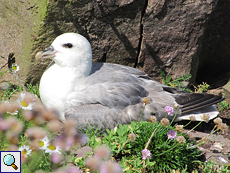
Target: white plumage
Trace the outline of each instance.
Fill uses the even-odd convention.
[[[112,128],[116,126],[120,123],[129,123],[134,120],[137,121],[141,114],[144,104],[141,100],[145,97],[150,97],[151,103],[146,106],[142,120],[148,120],[151,115],[155,115],[159,120],[165,117],[166,114],[164,108],[166,106],[180,105],[177,112],[177,121],[185,119],[189,119],[189,116],[194,115],[199,122],[201,120],[200,116],[207,112],[211,118],[217,117],[218,112],[214,105],[224,99],[220,96],[205,94],[187,93],[177,89],[166,86],[150,78],[143,72],[137,69],[121,65],[105,63],[92,63],[92,53],[90,44],[87,39],[80,35],[75,33],[66,33],[57,37],[49,48],[45,49],[41,54],[42,58],[51,58],[54,62],[44,73],[41,79],[39,88],[41,99],[46,108],[55,108],[60,114],[60,120],[65,121],[66,118],[73,118],[79,128],[84,128],[86,124],[101,126],[102,129],[107,128]],[[168,116],[168,118],[174,118]]]

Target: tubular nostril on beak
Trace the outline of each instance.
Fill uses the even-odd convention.
[[[42,58],[48,58],[52,59],[55,55],[56,52],[53,46],[49,46],[51,47],[46,48],[41,52],[40,56],[42,56]]]
[[[44,49],[44,52],[50,51],[54,51],[54,47],[52,46],[49,47]]]

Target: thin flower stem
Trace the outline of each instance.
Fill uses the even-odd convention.
[[[212,134],[216,132],[217,131],[216,127],[217,129],[217,125],[215,125],[210,134]]]
[[[0,76],[3,76],[4,74],[7,73],[8,71],[2,72],[0,71]],[[1,70],[1,69],[0,69]]]
[[[212,140],[214,140],[221,132],[221,131],[217,133],[216,136],[211,139]]]
[[[198,141],[198,145],[197,143],[194,147],[198,147],[200,145],[205,144],[205,142],[202,142],[202,139]],[[214,136],[211,140],[210,138],[210,141],[214,140],[218,135],[219,137],[220,132],[218,132],[215,137]],[[206,137],[208,138],[211,134],[211,133]]]
[[[141,172],[145,173],[145,166],[146,168],[145,164],[145,160],[144,159],[143,166],[143,171]]]
[[[23,88],[23,91],[26,92],[27,91],[25,85],[24,87],[23,81],[18,77],[20,76],[18,76],[12,72],[10,73],[13,75]]]
[[[151,135],[147,143],[146,144],[145,149],[147,149],[154,134],[155,134],[156,128]],[[145,171],[145,161],[144,159],[143,166],[143,171],[142,172],[144,173]]]
[[[167,118],[168,114],[166,111],[166,115],[165,118]]]
[[[210,133],[207,137],[208,137],[212,134],[216,132],[217,131],[216,127],[217,128],[216,124]],[[219,134],[218,133],[218,135],[219,135]]]
[[[187,126],[192,122],[190,121],[185,125],[184,124],[183,128]]]
[[[171,125],[175,119],[177,114],[177,110],[176,108],[176,112],[173,119],[169,125],[170,127]]]
[[[215,125],[211,132],[210,133],[210,134],[206,135],[208,136],[204,138],[206,138],[210,137],[209,136],[217,131],[216,128],[218,126]],[[197,140],[197,144],[193,147],[196,147],[205,143],[204,141],[203,143],[201,138],[198,142]],[[219,132],[214,138],[209,141],[211,141],[216,138],[219,134]]]
[[[142,111],[140,118],[138,122],[140,122],[145,108],[146,104],[145,104]]]
[[[189,133],[197,127],[203,122],[201,121],[189,131],[188,130],[187,135]]]
[[[200,145],[205,144],[205,142],[199,142],[198,144],[194,145],[194,147],[198,147]]]
[[[147,143],[146,144],[145,149],[147,149],[149,144],[150,144],[150,142],[156,130],[156,128],[151,135]]]

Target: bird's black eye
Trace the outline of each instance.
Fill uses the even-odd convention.
[[[73,46],[71,43],[67,43],[63,45],[63,47],[70,48],[74,47]]]

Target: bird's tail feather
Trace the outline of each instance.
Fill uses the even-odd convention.
[[[219,112],[215,105],[210,106],[206,107],[205,107],[198,110],[193,111],[183,114],[175,120],[175,122],[183,120],[190,120],[190,116],[194,116],[196,121],[205,121],[202,118],[203,114],[207,114],[209,115],[209,119],[214,119],[219,113]]]

